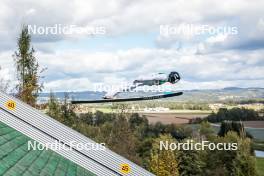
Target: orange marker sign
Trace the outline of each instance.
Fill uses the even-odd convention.
[[[8,110],[14,110],[16,107],[16,102],[12,100],[8,100],[10,101],[7,101],[5,105]]]
[[[120,168],[121,173],[126,174],[130,173],[131,171],[130,165],[128,164],[122,164],[121,163]]]

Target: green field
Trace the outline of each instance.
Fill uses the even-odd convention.
[[[256,159],[257,163],[257,171],[259,176],[264,176],[264,158],[258,158]]]

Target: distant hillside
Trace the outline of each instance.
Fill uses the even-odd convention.
[[[232,87],[228,87],[223,89],[201,90],[183,90],[184,94],[182,96],[166,99],[162,99],[162,101],[175,101],[184,102],[188,101],[197,102],[220,102],[232,100],[233,101],[249,100],[254,99],[264,99],[264,88],[244,88]],[[68,96],[72,99],[77,100],[84,100],[101,99],[102,97],[105,93],[103,92],[84,91],[82,92],[67,92]],[[48,101],[49,97],[49,93],[41,93],[38,100],[42,103]],[[65,92],[55,92],[55,97],[62,101],[65,95]],[[137,96],[142,96],[145,94],[141,93],[137,93],[136,97]],[[136,96],[131,93],[129,96]],[[127,95],[123,95],[126,96],[127,98]]]
[[[231,101],[229,100],[236,101],[246,100],[257,99],[264,99],[264,88],[241,88],[233,87],[229,87],[227,88],[215,90],[194,90],[184,91],[184,95],[179,97],[178,98],[179,101],[188,101],[201,102],[199,101],[206,102],[216,102]]]
[[[55,92],[53,93],[58,100],[63,100],[66,94],[68,95],[70,99],[79,100],[96,99],[101,99],[102,97],[105,93],[103,92],[86,91],[81,91],[83,92]],[[45,102],[47,102],[49,99],[50,93],[40,93],[39,98],[38,96],[38,101],[42,103]]]

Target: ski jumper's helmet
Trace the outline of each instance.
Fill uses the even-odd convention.
[[[181,78],[178,72],[171,72],[168,77],[168,82],[172,83],[173,84],[178,82]]]

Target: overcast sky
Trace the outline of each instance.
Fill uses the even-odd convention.
[[[183,78],[179,86],[183,89],[203,89],[220,88],[233,86],[244,87],[264,87],[264,0],[231,0],[227,1],[211,0],[107,0],[75,0],[71,1],[55,0],[41,0],[37,1],[31,0],[0,0],[0,64],[2,68],[0,76],[13,82],[15,78],[14,65],[12,55],[17,48],[16,41],[23,24],[40,27],[51,27],[58,25],[65,27],[73,25],[82,29],[93,28],[96,34],[91,36],[85,33],[77,34],[32,34],[32,44],[36,52],[36,56],[42,68],[48,68],[43,74],[45,91],[52,91],[86,90],[93,89],[93,83],[116,84],[123,82],[129,82],[140,76],[152,73],[178,71]],[[225,27],[234,31],[198,34],[194,32],[188,33],[174,33],[182,25],[195,27],[208,26],[214,29]],[[171,30],[169,35],[164,35],[160,29],[167,25]],[[103,33],[97,34],[99,27]]]

